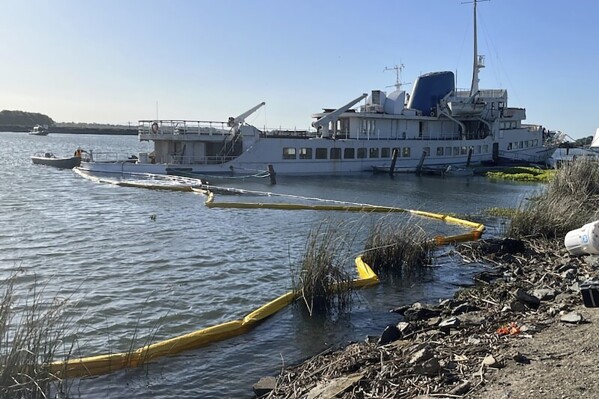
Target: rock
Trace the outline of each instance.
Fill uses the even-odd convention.
[[[379,336],[367,335],[365,339],[365,342],[368,343],[377,343],[380,338]]]
[[[276,378],[271,376],[266,377],[262,377],[258,382],[253,385],[253,390],[256,397],[260,397],[265,395],[269,393],[276,388]]]
[[[521,288],[517,288],[513,294],[517,300],[531,307],[536,309],[540,305],[540,301],[538,297],[532,295],[523,289]]]
[[[460,323],[469,324],[480,325],[486,321],[486,317],[483,315],[479,313],[471,312],[473,313],[469,313],[463,314],[458,316],[458,319],[462,322]]]
[[[417,364],[422,363],[434,357],[434,354],[431,349],[428,346],[421,349],[414,353],[409,361],[409,364]]]
[[[531,362],[529,358],[522,354],[518,352],[517,353],[512,356],[514,357],[512,357],[515,362],[522,364],[530,364]]]
[[[434,317],[427,320],[427,325],[431,327],[435,327],[436,326],[440,323],[442,319],[439,317]]]
[[[441,331],[448,332],[453,328],[457,328],[461,323],[459,319],[456,317],[451,317],[451,318],[441,321],[438,326]]]
[[[575,312],[569,312],[571,313],[566,313],[561,316],[560,321],[564,323],[573,324],[579,324],[583,322],[584,320],[583,316],[579,313]]]
[[[394,341],[395,341],[401,338],[401,333],[397,326],[392,324],[388,324],[385,328],[377,344],[382,346]]]
[[[501,251],[504,253],[514,254],[517,253],[522,253],[526,250],[525,245],[523,241],[515,239],[505,238],[501,243]]]
[[[481,309],[477,307],[466,302],[458,306],[452,310],[451,314],[455,316],[458,315],[471,312],[478,311]]]
[[[405,311],[411,307],[411,305],[406,305],[402,306],[395,308],[389,311],[392,312],[397,313],[403,316]]]
[[[414,326],[412,323],[408,322],[398,322],[397,327],[403,337],[414,332],[415,330]]]
[[[554,299],[557,293],[555,289],[545,288],[541,289],[535,289],[532,293],[532,295],[538,298],[542,301],[549,301]]]
[[[409,321],[414,321],[425,320],[434,317],[438,316],[442,313],[439,309],[435,309],[429,306],[423,305],[419,303],[414,303],[410,308],[405,310],[403,314],[404,318]]]
[[[482,364],[483,366],[495,368],[500,368],[504,366],[491,355],[488,355],[483,359]]]
[[[599,268],[599,256],[595,255],[591,255],[589,256],[585,256],[583,259],[586,264],[594,268]]]
[[[561,311],[556,307],[551,307],[547,310],[547,314],[552,317],[554,317]]]
[[[358,382],[363,378],[363,372],[358,374],[337,378],[330,381],[320,382],[308,392],[307,399],[317,399],[332,398],[336,397],[344,392]]]
[[[574,293],[578,294],[581,291],[580,286],[578,282],[574,282],[573,284],[568,287],[568,291]]]
[[[441,369],[439,361],[434,357],[427,360],[420,364],[414,365],[413,369],[415,373],[424,375],[429,376],[434,376],[438,374]]]
[[[577,272],[578,271],[574,268],[571,268],[566,270],[561,273],[561,277],[568,280],[572,280],[576,278]]]
[[[454,370],[458,368],[458,362],[446,359],[444,360],[440,360],[440,364],[442,368],[449,370]],[[458,381],[460,379],[459,378],[455,381],[450,383],[454,383]],[[449,383],[451,382],[446,382]]]
[[[526,309],[525,305],[521,302],[517,300],[515,300],[511,302],[509,306],[510,310],[517,313],[522,313],[526,311]]]
[[[562,273],[566,271],[571,269],[575,270],[575,266],[573,266],[573,264],[568,261],[564,263],[557,266],[556,271],[558,273]]]
[[[571,297],[571,294],[567,294],[562,292],[563,293],[557,294],[554,300],[557,303],[564,303],[569,301]]]
[[[500,271],[492,270],[494,271],[483,271],[478,273],[474,275],[473,279],[478,282],[489,283],[493,282],[493,281],[503,277],[503,273]]]
[[[471,383],[468,381],[464,381],[449,391],[449,394],[452,395],[460,396],[464,395],[470,391],[471,387]]]

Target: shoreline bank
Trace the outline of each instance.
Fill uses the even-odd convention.
[[[599,355],[589,350],[585,353],[594,361],[585,365],[577,361],[577,349],[596,346],[593,337],[598,329],[591,321],[599,320],[594,309],[583,309],[580,284],[594,276],[599,266],[599,257],[590,256],[574,257],[569,255],[560,240],[499,240],[463,244],[457,248],[465,263],[483,263],[493,266],[492,271],[477,274],[475,287],[461,289],[451,298],[432,305],[414,304],[393,310],[398,313],[398,325],[388,325],[376,342],[360,342],[313,357],[298,365],[284,369],[280,375],[263,379],[255,388],[256,394],[268,398],[338,397],[342,398],[393,397],[409,398],[444,397],[494,398],[519,396],[525,392],[546,398],[577,397],[583,390],[585,395],[599,394],[599,383],[580,384],[577,378],[558,377],[560,372],[568,371],[573,376],[584,376],[599,368]],[[565,355],[573,366],[568,370],[550,366],[564,360]],[[573,335],[579,335],[578,341],[570,339]]]

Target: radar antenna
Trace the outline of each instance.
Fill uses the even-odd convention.
[[[391,86],[386,86],[389,87],[394,87],[398,90],[401,90],[401,86],[404,85],[411,84],[411,82],[403,83],[402,83],[401,79],[401,75],[402,71],[405,67],[403,63],[399,64],[392,67],[384,67],[386,68],[382,71],[395,71],[396,73],[396,82],[395,84]]]

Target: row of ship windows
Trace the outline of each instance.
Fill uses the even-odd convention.
[[[511,121],[509,122],[500,122],[500,129],[504,130],[505,129],[514,129],[518,128],[518,122],[516,121]]]
[[[299,148],[299,152],[295,147],[283,147],[283,159],[291,160],[298,159],[342,159],[342,154],[344,159],[390,158],[393,150],[397,150],[398,157],[411,157],[411,147],[395,148],[358,148],[357,150],[353,148],[347,148],[343,149],[339,148]],[[467,155],[470,148],[474,154],[489,153],[489,145],[479,145],[470,147],[466,146],[442,147],[436,147],[436,156],[452,156]],[[431,147],[424,147],[423,151],[427,157],[431,155]]]
[[[534,139],[536,140],[519,141],[519,142],[508,143],[507,150],[518,149],[533,147],[539,146],[538,145],[538,139]]]

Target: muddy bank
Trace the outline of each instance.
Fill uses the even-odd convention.
[[[586,375],[590,370],[598,370],[599,355],[589,349],[596,346],[595,308],[583,308],[580,284],[598,274],[599,258],[593,256],[573,257],[568,254],[560,240],[534,240],[526,241],[504,240],[500,241],[483,241],[462,245],[457,250],[465,262],[480,262],[494,266],[492,271],[477,275],[475,287],[460,290],[454,297],[435,304],[414,304],[392,310],[398,314],[398,325],[388,325],[380,335],[365,342],[353,343],[341,350],[320,354],[299,365],[285,369],[279,376],[263,379],[255,388],[256,394],[269,398],[339,398],[494,397],[530,396],[535,397],[576,397],[583,392],[587,395],[599,394],[599,383],[574,383],[569,389],[556,372],[561,368],[555,365],[548,370],[549,364],[567,361],[570,366],[584,368],[573,375]],[[579,348],[587,348],[588,359],[585,367],[578,362]],[[577,342],[567,337],[581,335]],[[538,387],[530,381],[540,381]],[[506,387],[514,387],[512,394]]]

